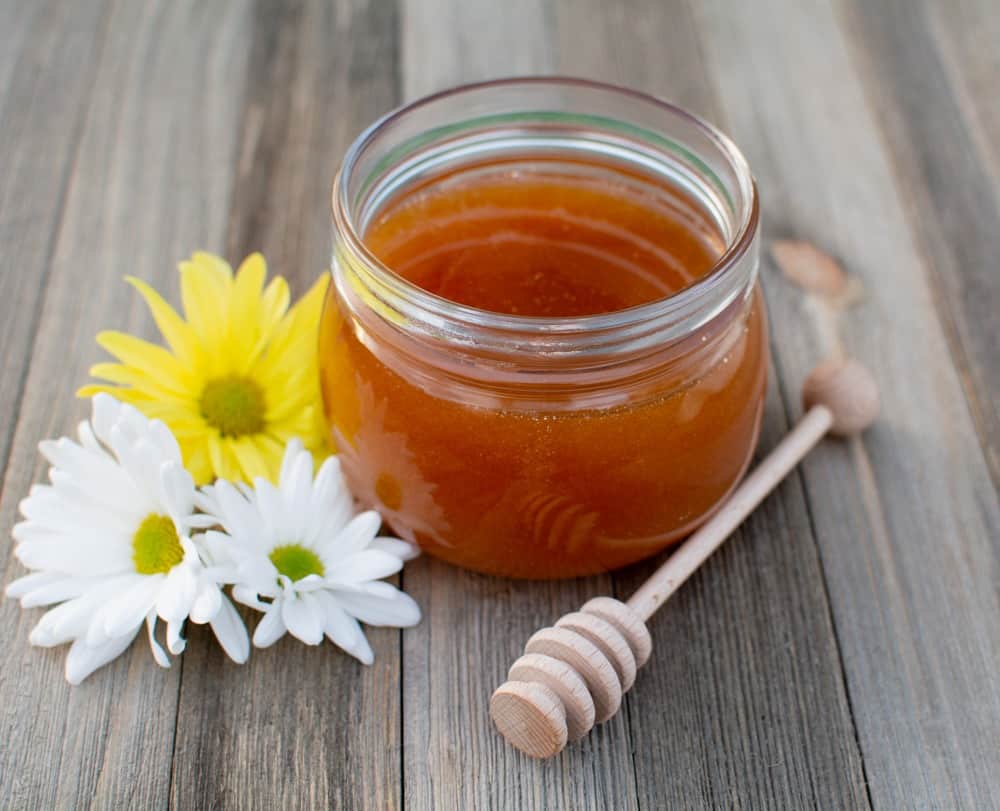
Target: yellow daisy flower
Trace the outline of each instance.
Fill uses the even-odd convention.
[[[190,261],[180,263],[183,318],[152,288],[137,278],[127,278],[146,302],[169,349],[120,332],[109,331],[98,334],[97,342],[120,362],[96,364],[90,371],[93,377],[106,382],[89,385],[79,391],[81,397],[104,391],[167,424],[180,444],[185,465],[199,485],[218,478],[251,482],[256,475],[277,481],[286,442],[296,436],[319,459],[326,455],[317,355],[317,331],[328,277],[325,273],[291,310],[287,281],[277,276],[265,287],[266,263],[260,253],[249,256],[234,275],[227,262],[209,253],[195,253]]]

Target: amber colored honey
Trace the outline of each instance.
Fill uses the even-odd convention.
[[[718,505],[743,473],[756,441],[766,378],[766,337],[760,294],[729,315],[727,351],[681,388],[601,408],[487,408],[465,404],[383,364],[362,340],[332,288],[321,330],[321,369],[327,417],[349,481],[360,499],[383,512],[394,529],[436,556],[471,569],[517,577],[551,578],[605,571],[645,557],[687,534]],[[652,186],[623,175],[620,182],[602,173],[499,169],[436,180],[394,201],[374,220],[363,237],[368,248],[388,267],[433,294],[481,309],[527,316],[556,317],[610,312],[670,296],[712,271],[725,246],[695,201],[669,185]]]

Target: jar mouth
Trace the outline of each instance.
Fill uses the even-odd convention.
[[[678,316],[716,295],[753,245],[759,224],[759,205],[756,186],[746,159],[730,138],[703,118],[655,96],[617,85],[579,78],[558,76],[529,76],[506,78],[462,85],[429,95],[387,113],[359,135],[346,154],[333,185],[333,219],[340,238],[382,293],[408,304],[426,314],[520,336],[599,333]],[[396,123],[453,99],[478,92],[508,89],[516,91],[536,88],[562,88],[601,92],[652,108],[693,128],[719,153],[735,181],[735,193],[722,189],[738,218],[727,236],[725,249],[707,273],[669,296],[611,312],[569,316],[530,316],[501,313],[460,303],[434,294],[407,280],[383,262],[366,246],[359,225],[355,200],[351,199],[352,183],[361,158],[383,134]],[[648,138],[662,140],[655,131],[603,116],[585,116],[606,124],[612,123]],[[447,124],[410,139],[415,142],[447,134]],[[536,118],[546,115],[546,111],[525,109],[523,116]],[[687,157],[699,162],[698,155],[688,150]],[[401,144],[395,152],[403,153],[410,144]],[[385,164],[393,158],[392,152],[381,161]]]

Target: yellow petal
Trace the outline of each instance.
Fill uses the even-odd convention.
[[[230,336],[232,343],[232,350],[245,359],[253,350],[261,331],[261,326],[259,314],[261,297],[266,271],[266,267],[263,257],[258,253],[254,253],[245,259],[237,272],[232,295],[230,325]],[[246,367],[244,362],[243,368],[237,369],[241,373],[245,373]]]
[[[269,433],[284,442],[296,437],[302,439],[304,443],[312,435],[315,424],[313,406],[301,410],[293,418],[269,425]]]
[[[284,315],[287,311],[290,301],[290,291],[286,280],[280,276],[276,276],[268,285],[262,297],[261,308],[261,319],[267,330],[272,329]]]
[[[281,460],[268,460],[259,447],[252,436],[244,436],[233,441],[231,447],[242,471],[243,477],[246,481],[251,481],[258,476],[270,479]]]
[[[265,375],[273,374],[276,368],[298,366],[313,362],[317,352],[319,321],[327,286],[329,275],[324,273],[303,298],[290,309],[278,326],[257,371]]]
[[[197,487],[214,482],[213,469],[208,450],[208,444],[203,435],[194,440],[185,441],[178,438],[181,449],[185,467],[193,478]]]
[[[142,370],[135,367],[112,363],[100,363],[90,367],[89,374],[93,377],[105,380],[109,382],[134,388],[154,396],[181,398],[189,397],[189,391],[181,385],[181,380],[171,380],[166,384],[151,377]]]
[[[200,267],[224,290],[228,288],[228,283],[232,281],[233,274],[231,266],[221,257],[213,253],[202,251],[197,251],[192,254],[191,262]]]
[[[176,311],[162,298],[158,292],[145,282],[133,276],[127,276],[126,281],[134,287],[143,298],[165,340],[181,362],[190,367],[195,367],[198,354],[197,340],[191,328],[184,322]]]
[[[91,398],[99,393],[106,393],[120,400],[119,392],[126,391],[117,386],[97,384],[88,384],[77,389],[76,394],[77,398]]]
[[[183,305],[186,317],[192,329],[205,346],[214,360],[218,361],[218,354],[226,348],[224,344],[229,318],[229,292],[233,281],[220,277],[219,272],[210,266],[192,261],[181,263],[181,288]]]
[[[279,468],[285,451],[284,444],[279,441],[275,438],[267,434],[262,433],[255,436],[255,441],[262,454],[269,460],[269,464],[277,471]]]
[[[210,433],[207,438],[209,456],[215,477],[233,481],[239,481],[244,480],[240,474],[240,468],[231,450],[229,442],[214,433]]]
[[[167,349],[127,334],[115,331],[105,331],[97,334],[97,343],[124,364],[133,368],[171,391],[184,392],[190,389],[193,382],[190,374]]]
[[[270,424],[279,423],[293,417],[301,410],[312,405],[315,401],[314,393],[308,389],[271,385],[267,390],[284,392],[284,396],[276,396],[269,398],[267,410],[265,416],[265,423]]]

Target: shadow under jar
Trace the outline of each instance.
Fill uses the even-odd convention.
[[[525,578],[560,578],[611,570],[654,553],[690,533],[717,508],[743,475],[757,441],[766,382],[767,346],[764,306],[758,287],[758,207],[754,184],[744,158],[724,135],[686,111],[632,91],[578,80],[547,78],[497,81],[450,90],[391,113],[363,133],[348,152],[335,183],[333,279],[321,324],[320,362],[326,417],[348,481],[361,502],[380,511],[397,533],[436,557],[482,572]]]

